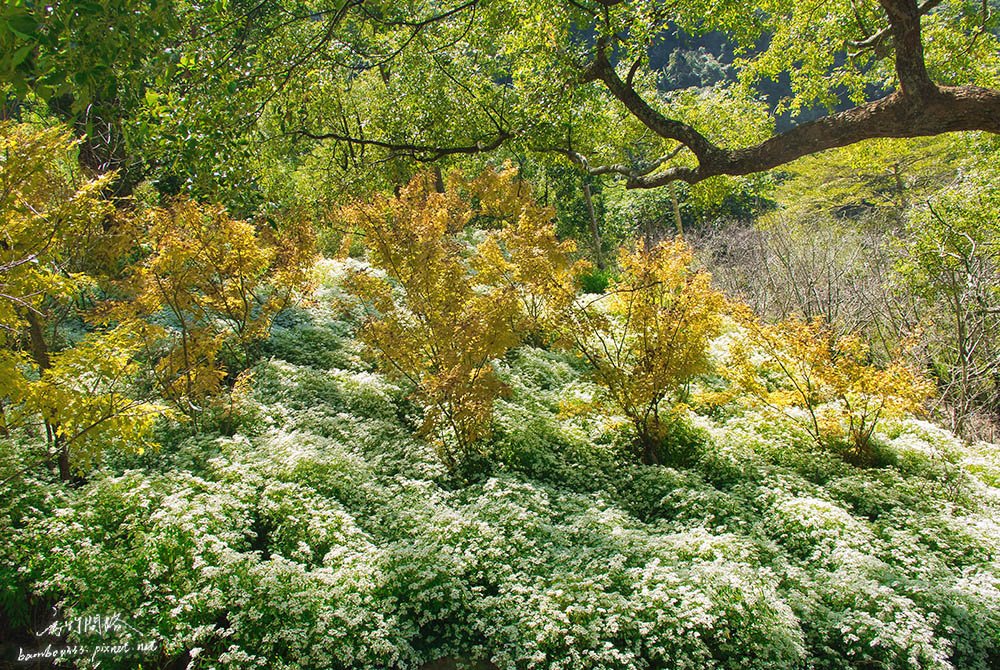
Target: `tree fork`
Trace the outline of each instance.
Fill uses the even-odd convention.
[[[584,81],[600,81],[630,113],[660,137],[677,141],[690,150],[698,160],[697,167],[676,166],[654,174],[633,173],[627,176],[627,188],[654,188],[679,180],[693,184],[716,175],[740,176],[768,170],[820,151],[849,145],[868,139],[928,136],[957,131],[983,131],[1000,134],[1000,90],[972,86],[940,87],[929,78],[924,59],[920,22],[921,16],[938,3],[930,2],[918,6],[916,0],[879,0],[889,20],[889,30],[895,50],[895,68],[900,88],[884,98],[798,126],[751,147],[730,150],[716,145],[690,125],[665,116],[655,109],[636,92],[629,81],[623,81],[607,56],[608,42],[598,42],[596,59],[582,76]]]

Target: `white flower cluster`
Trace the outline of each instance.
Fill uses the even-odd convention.
[[[306,343],[297,354],[291,321],[272,360],[256,370],[254,400],[270,423],[254,435],[170,439],[138,469],[107,469],[76,489],[27,478],[13,481],[0,499],[0,605],[11,621],[30,598],[55,601],[75,615],[121,612],[140,631],[158,641],[167,658],[194,668],[414,668],[443,657],[489,661],[505,669],[783,668],[988,670],[1000,654],[1000,469],[995,445],[966,447],[942,430],[913,420],[887,424],[878,438],[896,462],[865,471],[817,449],[798,423],[751,411],[727,417],[680,415],[687,432],[668,438],[690,440],[689,467],[635,466],[580,363],[563,354],[522,347],[507,357],[499,373],[512,392],[498,404],[494,435],[486,445],[494,470],[474,483],[457,488],[416,431],[406,393],[351,356],[338,358],[305,351],[317,342],[351,344],[342,323],[322,313],[300,332]],[[320,285],[335,292],[340,269],[331,264]],[[102,667],[134,667],[134,659],[103,659]],[[572,412],[572,403],[594,403],[586,416]]]

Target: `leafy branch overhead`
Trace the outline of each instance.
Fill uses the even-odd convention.
[[[639,166],[626,174],[630,187],[652,188],[680,179],[692,184],[717,175],[743,175],[770,169],[809,154],[878,137],[911,137],[963,130],[1000,131],[1000,91],[970,83],[962,85],[938,85],[928,71],[921,18],[936,9],[942,2],[929,0],[918,6],[915,0],[880,0],[881,15],[860,3],[824,3],[825,18],[813,8],[803,9],[800,3],[778,3],[778,12],[760,18],[762,29],[745,36],[755,38],[770,34],[770,47],[755,55],[749,53],[740,62],[745,83],[765,75],[777,78],[783,70],[791,75],[797,105],[833,101],[828,92],[823,100],[820,92],[806,89],[800,77],[809,75],[848,87],[856,106],[800,125],[747,146],[733,148],[722,145],[695,127],[654,104],[634,86],[634,77],[644,58],[640,52],[623,80],[611,57],[621,45],[617,34],[598,38],[592,63],[585,69],[583,81],[600,83],[630,114],[660,138],[673,141],[693,155],[695,165],[674,165],[653,173]],[[985,59],[981,73],[967,73],[972,82],[982,79],[994,84],[997,78],[996,35],[987,32],[987,23],[996,21],[984,2],[982,30],[969,37],[969,50],[975,49],[978,36],[991,45],[994,53]],[[701,24],[724,30],[736,3],[725,3],[717,16],[704,16]],[[836,65],[835,55],[850,46],[855,50],[847,65]],[[959,17],[943,9],[933,17],[935,26]],[[868,102],[863,94],[873,86],[880,93]],[[580,164],[593,175],[607,169]],[[891,72],[879,61],[893,56]],[[854,16],[837,17],[850,9]],[[834,47],[824,55],[814,51]],[[871,25],[885,24],[873,33]],[[839,27],[831,32],[830,23]]]
[[[456,3],[420,2],[401,7],[393,3],[352,0],[306,15],[278,2],[264,2],[239,15],[234,9],[215,11],[214,26],[197,44],[198,76],[235,83],[236,97],[272,134],[335,143],[351,161],[371,162],[399,156],[426,162],[505,149],[560,154],[590,175],[616,174],[634,188],[653,188],[679,179],[693,184],[718,175],[745,175],[774,168],[803,156],[873,138],[926,136],[966,129],[1000,133],[1000,62],[996,7],[953,0],[841,0],[814,5],[786,0],[766,3],[578,0],[566,3],[471,0]],[[658,43],[678,31],[695,35],[724,34],[736,54],[728,77],[711,91],[675,91],[656,58]],[[775,115],[819,109],[831,110],[825,115],[775,133]],[[776,104],[761,95],[763,83],[788,79],[791,94]]]
[[[52,9],[14,2],[0,10],[1,75],[20,99],[30,90],[88,131],[83,153],[94,167],[126,165],[125,147],[146,147],[146,170],[212,172],[200,147],[211,142],[221,165],[247,159],[255,142],[283,141],[294,146],[326,142],[344,167],[376,166],[399,157],[425,162],[500,151],[561,155],[590,175],[615,174],[634,188],[654,188],[680,179],[693,184],[718,175],[744,175],[765,171],[810,154],[874,138],[927,136],[956,131],[1000,132],[1000,15],[995,0],[835,0],[824,3],[625,0],[421,0],[403,4],[381,0],[342,0],[310,6],[284,0],[206,4],[162,3],[150,14],[130,0],[101,4],[57,3]],[[721,35],[733,57],[711,89],[678,89],[664,63],[664,43],[679,36]],[[229,165],[215,179],[239,179]],[[775,100],[773,82],[782,82],[784,99]]]

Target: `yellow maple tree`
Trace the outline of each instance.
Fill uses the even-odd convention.
[[[343,209],[339,217],[364,233],[370,267],[353,273],[348,286],[364,305],[366,317],[359,336],[374,351],[383,370],[407,380],[425,408],[424,433],[435,437],[444,462],[456,472],[490,433],[493,399],[504,392],[492,363],[530,334],[543,332],[548,318],[572,298],[574,266],[566,256],[573,246],[555,238],[551,210],[535,205],[525,184],[519,184],[512,170],[487,173],[472,181],[453,174],[440,193],[431,174],[418,175],[395,196],[382,195]],[[474,220],[490,226],[488,231],[470,229]]]
[[[104,263],[107,250],[118,243],[115,227],[126,221],[101,194],[114,175],[93,179],[80,178],[73,154],[75,143],[66,129],[36,127],[25,124],[0,123],[0,434],[10,435],[16,432],[43,437],[49,456],[57,463],[60,476],[64,481],[93,461],[109,444],[140,450],[149,445],[149,432],[156,417],[167,409],[141,392],[138,337],[134,328],[122,324],[90,329],[79,341],[63,336],[63,323],[82,324],[83,306],[92,302],[99,277],[89,271]]]
[[[593,368],[595,378],[604,388],[608,398],[631,422],[635,431],[637,455],[645,464],[660,463],[660,447],[667,427],[662,410],[664,401],[672,395],[676,400],[687,381],[709,369],[708,344],[720,331],[726,302],[722,294],[712,288],[710,274],[694,267],[693,251],[682,239],[675,239],[648,248],[641,243],[633,250],[622,249],[619,256],[620,276],[609,288],[607,294],[575,308],[566,329],[567,337]]]
[[[846,459],[861,465],[872,465],[877,460],[872,439],[875,429],[882,420],[917,411],[932,391],[932,385],[899,357],[882,368],[872,363],[864,340],[858,335],[838,335],[819,318],[808,322],[794,316],[774,324],[763,323],[744,310],[741,318],[745,336],[731,347],[728,373],[741,389],[766,406],[782,412],[792,407],[803,410],[807,418],[806,427],[818,446],[846,445]]]
[[[224,380],[250,365],[257,354],[257,347],[268,336],[274,317],[307,285],[307,273],[314,259],[314,239],[304,221],[296,221],[283,231],[259,230],[248,222],[234,219],[220,206],[178,199],[168,207],[150,210],[145,233],[148,247],[143,258],[132,266],[126,285],[128,296],[110,315],[119,320],[140,319],[145,337],[147,355],[153,363],[162,395],[191,417],[195,418],[220,391]]]

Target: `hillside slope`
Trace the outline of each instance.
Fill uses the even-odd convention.
[[[450,481],[430,445],[415,434],[421,413],[400,387],[375,372],[352,334],[355,324],[338,303],[341,263],[326,261],[322,284],[310,305],[281,316],[232,436],[164,431],[156,453],[109,456],[103,468],[76,490],[33,479],[8,483],[0,511],[0,576],[8,627],[24,626],[45,605],[57,603],[71,615],[120,613],[138,633],[160,645],[155,655],[102,658],[101,667],[282,668],[415,668],[444,657],[491,662],[501,668],[919,668],[986,670],[1000,666],[1000,462],[995,445],[965,446],[941,429],[914,419],[885,425],[880,438],[890,466],[861,470],[819,450],[793,422],[733,409],[704,415],[688,410],[674,433],[675,467],[630,464],[621,420],[593,406],[598,393],[581,364],[568,354],[523,346],[508,356],[499,372],[511,391],[499,403],[487,474],[462,486]]]

